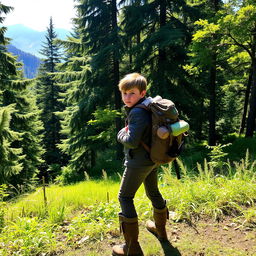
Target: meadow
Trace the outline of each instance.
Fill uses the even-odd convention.
[[[205,161],[201,164],[198,164],[192,175],[182,161],[177,161],[182,174],[182,179],[178,180],[174,174],[173,165],[164,166],[159,172],[159,184],[162,192],[167,201],[171,217],[168,224],[168,230],[172,244],[179,252],[168,253],[157,241],[150,242],[153,238],[143,230],[140,235],[145,255],[256,255],[256,239],[255,235],[256,225],[256,161],[250,158],[248,153],[238,162]],[[92,180],[86,175],[85,181],[71,185],[62,186],[53,184],[45,187],[45,197],[43,187],[38,187],[33,193],[25,194],[7,202],[3,199],[8,195],[7,190],[3,185],[0,190],[1,199],[0,214],[0,255],[111,255],[111,245],[119,242],[121,238],[119,233],[118,220],[119,204],[117,198],[120,181],[109,178],[104,170],[102,180]],[[231,230],[238,235],[242,232],[247,231],[248,248],[232,248],[214,243],[203,246],[200,240],[188,241],[192,233],[191,229],[208,231],[210,226],[214,227],[211,233],[217,232],[217,225],[221,225],[220,230],[226,232]],[[135,202],[142,226],[147,219],[152,217],[152,210],[149,200],[145,197],[143,185],[136,194]],[[181,239],[176,235],[180,232]],[[205,236],[200,238],[208,240]],[[208,234],[210,240],[211,234]]]

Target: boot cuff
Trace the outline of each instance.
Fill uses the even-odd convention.
[[[119,214],[119,221],[122,222],[129,223],[133,223],[138,222],[138,217],[130,218],[128,218],[124,216],[121,214]]]
[[[159,213],[164,213],[168,211],[167,207],[165,207],[162,209],[158,209],[154,207],[154,212]]]

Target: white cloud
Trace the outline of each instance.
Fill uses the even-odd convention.
[[[72,23],[71,19],[75,17],[74,0],[2,0],[1,2],[2,4],[14,7],[14,10],[7,14],[6,18],[3,24],[5,26],[17,24],[22,24],[29,27],[39,31],[44,31],[48,27],[50,18],[52,15],[53,23],[55,28],[59,28],[72,29]]]

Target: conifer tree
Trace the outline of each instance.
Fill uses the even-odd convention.
[[[68,40],[60,42],[65,47],[68,58],[65,63],[62,64],[63,72],[59,72],[58,77],[67,88],[66,93],[62,94],[65,102],[67,106],[64,112],[57,114],[63,118],[62,125],[62,131],[67,137],[60,146],[63,151],[70,155],[71,159],[69,165],[74,179],[84,176],[84,172],[89,170],[95,167],[98,158],[109,148],[112,152],[116,143],[116,131],[113,131],[112,123],[115,123],[115,127],[120,127],[120,116],[113,110],[120,107],[120,93],[117,86],[119,79],[119,54],[117,27],[117,18],[116,1],[106,1],[99,2],[91,1],[78,1],[77,10],[77,18],[74,19],[75,25],[73,37],[69,37]],[[102,117],[102,113],[109,113],[107,118],[110,126],[102,125],[94,125],[101,123],[92,119]],[[112,136],[101,137],[101,134],[107,134]],[[119,155],[122,150],[119,144]],[[113,160],[117,157],[112,155]],[[95,176],[95,173],[88,173]],[[95,10],[95,15],[91,14]]]
[[[63,153],[67,154],[70,158],[68,166],[69,172],[69,182],[79,180],[84,176],[84,172],[95,165],[95,145],[87,138],[91,135],[87,125],[86,125],[90,118],[92,110],[92,105],[94,105],[90,99],[91,90],[87,86],[87,79],[90,75],[89,59],[84,52],[80,37],[78,30],[75,30],[73,36],[64,41],[60,41],[65,50],[67,58],[65,62],[60,65],[60,71],[56,76],[65,89],[65,92],[61,94],[65,107],[64,111],[58,112],[58,115],[61,121],[63,138],[59,146]],[[64,168],[62,173],[66,172]]]
[[[180,68],[184,63],[186,51],[190,36],[189,26],[189,21],[193,20],[193,8],[189,7],[185,1],[168,1],[164,0],[144,1],[135,1],[130,0],[128,6],[124,6],[124,13],[123,24],[128,37],[137,37],[138,34],[141,34],[140,44],[135,44],[132,51],[135,53],[134,64],[134,71],[142,69],[142,72],[147,74],[152,84],[151,89],[152,94],[159,94],[165,97],[167,97],[175,91],[174,88],[177,84],[183,84],[184,71]],[[122,3],[127,3],[127,1],[122,1]],[[184,17],[187,17],[185,21]]]
[[[0,61],[1,59],[0,72],[1,76],[0,83],[0,98],[1,116],[0,120],[1,126],[1,150],[1,168],[2,182],[8,182],[14,185],[30,183],[31,178],[35,177],[37,173],[37,165],[40,163],[41,159],[42,150],[40,146],[40,136],[38,136],[38,132],[40,129],[40,123],[38,120],[39,114],[35,104],[33,95],[31,93],[32,90],[28,88],[31,81],[22,79],[22,75],[18,68],[20,69],[20,65],[18,65],[15,58],[7,52],[6,46],[9,42],[4,36],[5,28],[1,26],[0,41]],[[1,11],[5,12],[11,9],[2,5],[1,5]]]
[[[21,140],[20,139],[20,133],[14,131],[10,129],[10,125],[11,115],[14,110],[13,111],[13,106],[9,106],[7,107],[0,107],[0,160],[1,164],[0,167],[0,184],[7,183],[9,183],[9,180],[11,176],[16,175],[21,172],[22,168],[21,159],[22,149],[20,148],[15,148],[11,145],[13,141]]]
[[[51,178],[55,178],[60,168],[66,161],[64,156],[60,150],[57,146],[60,142],[61,137],[60,134],[60,122],[55,112],[62,111],[64,107],[62,103],[59,100],[59,94],[61,90],[57,83],[54,76],[57,72],[57,64],[59,64],[61,60],[60,55],[60,47],[56,41],[57,35],[54,29],[54,25],[51,17],[48,28],[47,26],[47,31],[43,45],[43,46],[40,52],[44,57],[41,64],[38,75],[36,88],[38,96],[37,102],[39,107],[42,111],[41,118],[44,126],[43,141],[45,149],[44,159],[45,161],[45,165],[41,166],[41,175],[48,176],[50,175]],[[53,171],[49,172],[46,171]]]
[[[120,77],[119,68],[121,57],[121,51],[122,47],[120,42],[120,38],[118,33],[117,14],[117,1],[115,0],[106,1],[80,0],[81,4],[77,6],[80,13],[80,16],[78,21],[81,31],[82,41],[91,59],[92,75],[88,81],[88,86],[97,91],[97,94],[91,94],[90,97],[93,97],[93,104],[101,102],[105,104],[110,104],[110,108],[114,108],[119,111],[121,107],[121,97],[117,86]],[[116,144],[117,158],[121,159],[122,154],[122,146],[118,143]],[[121,129],[121,120],[118,116],[116,119],[116,132]],[[94,104],[93,109],[94,111],[96,109]]]
[[[22,169],[21,159],[23,158],[22,153],[22,149],[13,146],[12,142],[20,140],[21,134],[18,132],[16,132],[10,127],[11,115],[15,110],[15,105],[10,105],[6,104],[4,97],[12,87],[11,84],[11,79],[17,75],[15,64],[15,59],[6,51],[6,46],[10,41],[5,37],[6,27],[1,26],[0,29],[0,94],[0,157],[0,172],[1,176],[0,183],[8,183],[11,176],[20,173]],[[1,16],[4,14],[8,14],[12,9],[11,7],[0,4],[0,23],[4,22],[4,17]]]
[[[21,133],[20,139],[13,142],[14,146],[22,149],[22,153],[24,156],[21,161],[23,167],[20,173],[10,178],[10,183],[15,186],[18,185],[24,185],[26,186],[33,185],[37,182],[39,170],[38,172],[38,166],[42,163],[42,154],[44,153],[42,141],[42,137],[40,134],[43,129],[43,125],[40,119],[40,112],[36,104],[36,98],[33,92],[33,84],[29,81],[23,81],[22,80],[23,84],[27,82],[28,84],[23,90],[19,90],[15,92],[12,92],[12,100],[9,102],[16,104],[15,111],[12,115],[11,126],[16,131]],[[8,101],[10,98],[11,93],[8,94]]]

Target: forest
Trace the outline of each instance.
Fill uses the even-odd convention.
[[[122,168],[122,146],[116,142],[116,133],[125,124],[120,93],[117,86],[119,80],[127,73],[136,72],[142,73],[148,80],[149,84],[148,96],[160,95],[173,101],[180,113],[180,118],[188,121],[191,128],[184,157],[194,155],[193,163],[205,157],[204,153],[211,147],[246,140],[252,154],[255,134],[256,106],[256,6],[254,1],[221,1],[217,0],[173,1],[158,0],[154,1],[74,1],[77,15],[73,20],[74,28],[71,36],[66,40],[58,40],[54,27],[54,21],[50,20],[40,54],[45,55],[36,79],[23,79],[18,61],[6,51],[9,39],[5,37],[6,27],[1,27],[1,48],[0,129],[1,183],[24,187],[34,186],[44,175],[48,182],[62,182],[67,183],[82,180],[85,172],[94,177],[100,176],[103,168],[110,174],[117,172]],[[1,23],[4,19],[3,15],[11,12],[11,7],[1,5]]]
[[[147,78],[149,86],[147,97],[159,95],[174,102],[179,112],[180,119],[186,120],[190,126],[185,148],[177,162],[182,178],[177,181],[172,164],[163,166],[159,171],[159,181],[170,208],[174,229],[168,232],[176,237],[172,243],[185,255],[255,255],[256,193],[256,137],[256,4],[255,0],[90,0],[74,0],[77,15],[73,19],[73,30],[66,40],[59,39],[54,26],[54,19],[50,18],[45,37],[40,53],[43,56],[37,76],[33,79],[24,78],[21,64],[7,49],[11,39],[5,36],[7,28],[1,24],[0,31],[0,238],[0,254],[5,255],[56,255],[66,250],[80,248],[84,243],[92,249],[69,255],[110,255],[102,252],[110,249],[109,245],[117,242],[118,185],[123,169],[123,147],[116,139],[117,132],[124,126],[125,115],[118,84],[127,73],[138,72]],[[231,248],[208,240],[196,238],[210,222],[214,229],[210,233],[233,231],[236,236],[230,238],[237,247]],[[143,220],[149,216],[150,205],[145,202],[144,193],[138,192],[137,206]],[[151,239],[145,234],[143,246],[148,255],[162,255],[160,247],[147,242]],[[0,24],[4,22],[5,16],[12,12],[12,7],[0,4]],[[190,227],[189,233],[194,232],[195,241],[183,234]],[[199,233],[193,223],[206,217],[207,221],[197,226]],[[181,232],[178,226],[180,221],[188,223]],[[234,237],[245,236],[243,245]],[[168,253],[167,249],[163,248],[165,255],[182,255]],[[228,221],[222,228],[221,221]]]

